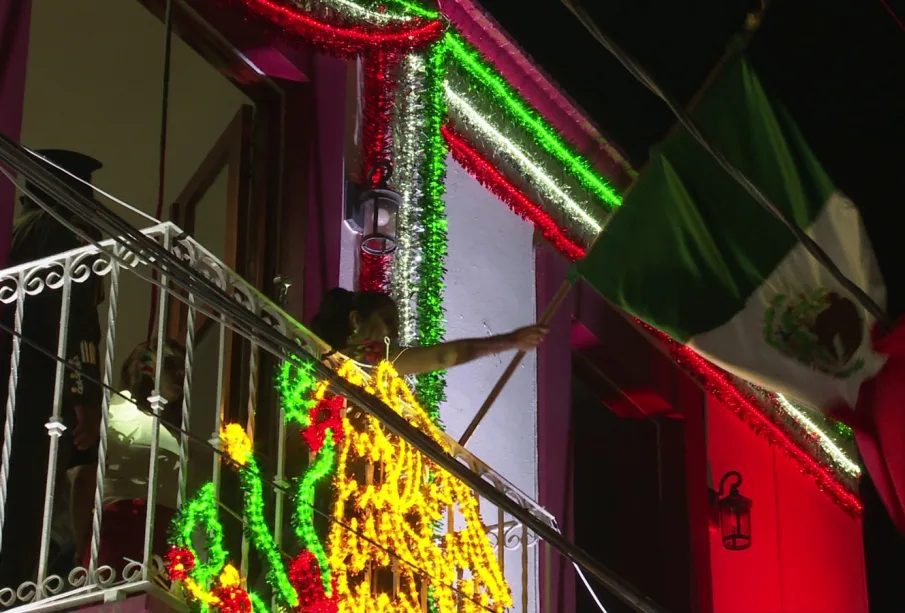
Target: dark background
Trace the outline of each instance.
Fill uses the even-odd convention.
[[[905,279],[901,270],[905,255],[900,208],[905,208],[905,32],[905,0],[772,0],[749,48],[750,58],[769,91],[789,109],[814,151],[839,188],[859,206],[888,287],[888,311],[895,319],[905,314]],[[648,149],[664,137],[675,121],[666,107],[628,74],[622,66],[601,47],[559,0],[480,0],[482,4],[521,46],[597,124],[605,136],[625,153],[638,170],[645,165]],[[583,0],[598,26],[639,62],[669,95],[686,106],[719,60],[731,38],[742,31],[746,14],[761,4],[747,0]],[[905,574],[905,540],[894,529],[868,478],[863,478],[861,495],[865,506],[864,535],[871,611],[902,611],[901,581]],[[576,445],[575,468],[600,459],[581,456],[581,445]],[[606,550],[590,551],[600,559],[607,559]],[[576,507],[576,522],[582,518]]]

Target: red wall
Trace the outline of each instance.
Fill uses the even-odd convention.
[[[708,454],[715,483],[729,470],[738,470],[743,476],[742,493],[753,500],[752,519],[752,546],[746,551],[734,552],[723,549],[717,534],[711,534],[711,559],[714,613],[868,613],[860,519],[851,518],[821,492],[785,453],[755,434],[723,405],[711,398],[708,402]]]

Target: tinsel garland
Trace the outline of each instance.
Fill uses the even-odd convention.
[[[567,235],[541,207],[533,202],[490,163],[468,144],[464,138],[446,124],[443,128],[443,133],[454,159],[482,185],[506,204],[515,214],[532,223],[551,244],[571,261],[575,261],[584,257],[585,251],[577,242]]]
[[[385,293],[389,282],[389,270],[392,257],[388,255],[374,255],[360,250],[359,263],[359,270],[358,289],[361,291],[373,291]]]
[[[217,508],[217,492],[213,483],[207,483],[190,499],[182,504],[172,523],[170,542],[173,548],[168,558],[175,566],[173,572],[182,577],[187,572],[199,585],[206,586],[218,575],[226,563],[227,555],[223,545],[224,536],[222,526],[218,518]],[[193,548],[193,534],[200,522],[205,535],[206,562],[197,562],[198,557]],[[190,559],[190,566],[178,566]],[[173,578],[171,573],[172,580],[183,580],[180,578]]]
[[[386,3],[396,5],[402,8],[406,12],[414,16],[430,19],[436,19],[440,16],[438,12],[425,8],[418,3],[411,0],[386,0]]]
[[[798,465],[802,472],[813,478],[818,488],[826,493],[843,509],[856,517],[864,510],[857,495],[844,486],[833,471],[820,463],[803,450],[783,428],[773,422],[758,406],[756,397],[751,391],[745,392],[737,386],[732,376],[711,364],[691,349],[636,318],[635,322],[665,345],[674,361],[702,385],[705,389],[734,413],[757,434],[784,450]]]
[[[392,168],[393,154],[393,134],[391,125],[394,102],[394,88],[393,75],[400,58],[396,53],[377,50],[364,57],[364,89],[362,143],[363,155],[363,169],[362,174],[370,183],[368,188],[377,188],[386,178],[387,169]],[[360,255],[359,282],[358,286],[360,290],[386,292],[388,289],[390,265],[392,261],[392,254],[380,255],[367,253],[362,250]]]
[[[322,571],[317,559],[310,551],[303,551],[291,562],[289,571],[290,579],[298,591],[300,604],[298,609],[299,613],[336,613],[339,607],[335,594],[335,579],[330,586],[330,592],[335,596],[330,596],[326,593],[321,581]]]
[[[422,236],[417,297],[419,345],[430,346],[443,342],[445,334],[443,299],[445,267],[447,248],[447,222],[444,203],[447,147],[441,131],[447,112],[446,99],[443,87],[446,69],[447,49],[445,44],[439,43],[432,47],[426,58],[424,85],[426,94],[425,105],[425,120],[424,155],[420,173],[424,187],[420,203]],[[445,370],[417,375],[417,392],[420,403],[435,422],[439,420],[441,403],[445,400]]]
[[[852,491],[857,491],[861,468],[856,459],[857,451],[853,441],[847,440],[837,432],[833,420],[815,410],[796,405],[782,395],[771,392],[732,376],[737,387],[750,389],[758,401],[758,406],[764,410],[771,420],[791,435],[800,447],[804,448],[810,456],[823,465],[833,469],[841,481]]]
[[[416,15],[385,11],[385,7],[375,6],[369,6],[365,3],[359,3],[352,0],[316,0],[321,4],[338,13],[348,20],[378,26],[383,26],[387,24],[411,21]],[[290,0],[303,10],[306,3],[301,0]]]
[[[240,485],[243,492],[244,504],[244,517],[247,535],[255,547],[265,558],[269,567],[268,574],[269,582],[287,605],[295,608],[298,604],[298,596],[289,579],[279,551],[270,532],[264,513],[263,487],[259,469],[252,453],[251,441],[240,425],[234,423],[226,425],[221,432],[220,441],[222,448],[237,465],[239,469]]]
[[[390,164],[393,159],[393,136],[391,128],[392,111],[394,104],[394,88],[393,75],[400,59],[399,55],[379,49],[366,55],[364,59],[364,87],[362,141],[363,177],[370,181],[370,188],[377,187],[385,177],[386,171],[384,164]]]
[[[427,20],[422,18],[379,26],[360,25],[352,26],[332,23],[328,20],[315,17],[296,6],[273,0],[220,0],[234,6],[243,7],[247,12],[249,18],[261,18],[260,25],[266,28],[278,27],[278,34],[286,37],[291,42],[312,46],[326,53],[341,57],[351,57],[379,49],[388,52],[404,53],[426,48],[442,37],[447,25],[440,19]]]
[[[420,201],[423,193],[420,169],[423,159],[422,143],[424,136],[424,87],[425,65],[424,58],[417,54],[409,54],[403,62],[398,87],[396,113],[394,120],[395,164],[393,182],[402,199],[397,219],[397,249],[394,255],[390,284],[391,294],[397,305],[399,316],[399,341],[401,346],[413,346],[418,339],[416,303],[417,295],[417,271],[421,255]]]
[[[506,117],[484,98],[469,90],[450,77],[444,85],[452,123],[460,133],[467,135],[473,146],[494,163],[512,181],[536,194],[535,201],[543,203],[547,212],[557,220],[558,224],[580,238],[583,245],[590,245],[600,232],[609,213],[585,188],[570,179],[560,163],[543,152],[528,134],[515,123],[506,121]]]
[[[579,154],[533,109],[481,55],[457,34],[448,31],[444,39],[449,49],[451,57],[472,76],[480,96],[491,97],[506,111],[510,120],[517,122],[532,135],[538,145],[561,162],[567,171],[578,179],[585,188],[596,196],[602,202],[614,208],[621,205],[622,197],[592,166],[588,160]]]

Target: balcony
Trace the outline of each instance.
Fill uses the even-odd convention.
[[[173,224],[163,223],[131,234],[0,271],[0,303],[12,312],[11,363],[2,455],[0,529],[10,535],[11,507],[20,503],[6,487],[16,480],[16,438],[8,432],[30,425],[21,384],[35,384],[18,369],[38,352],[28,335],[30,307],[51,304],[61,308],[59,342],[43,360],[56,356],[53,378],[39,384],[54,389],[45,434],[49,440],[46,471],[32,487],[45,491],[39,533],[15,542],[41,542],[31,579],[0,589],[0,606],[21,611],[75,609],[144,593],[178,611],[194,603],[221,607],[228,594],[253,595],[238,609],[367,610],[376,602],[386,610],[427,611],[433,601],[441,611],[538,610],[537,533],[511,511],[556,533],[556,521],[544,509],[435,426],[388,364],[371,370],[336,354],[323,360],[326,345]],[[54,557],[66,544],[56,528],[66,518],[66,482],[62,451],[71,432],[65,424],[64,391],[74,381],[67,342],[76,323],[70,310],[74,296],[98,281],[106,287],[103,341],[97,349],[104,417],[99,442],[94,511],[87,562],[60,573]],[[124,446],[114,423],[124,402],[114,369],[132,352],[116,341],[128,319],[119,309],[124,288],[137,282],[157,285],[152,366],[157,374],[169,368],[181,372],[182,403],[177,412],[166,404],[160,373],[145,403],[138,397],[131,406],[142,410],[128,423],[151,430],[145,472],[135,473],[130,498],[143,498],[150,518],[126,520],[111,502],[119,501]],[[141,532],[139,553],[114,562],[102,559],[108,527],[126,522]],[[417,448],[429,443],[487,486],[482,493]],[[179,364],[167,364],[166,337],[185,346]],[[426,436],[417,446],[398,435],[408,423]],[[171,516],[169,549],[160,547],[161,517]],[[4,541],[0,556],[18,554]],[[376,405],[390,407],[392,415],[373,412]],[[82,385],[97,384],[83,376]]]

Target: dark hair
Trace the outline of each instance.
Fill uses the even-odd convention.
[[[350,318],[351,313],[356,312],[365,320],[382,309],[389,307],[396,308],[395,302],[389,295],[374,291],[360,291],[354,292],[340,288],[334,288],[326,292],[321,302],[318,313],[312,318],[310,326],[311,330],[335,350],[341,350],[347,347],[348,340],[352,333]]]

